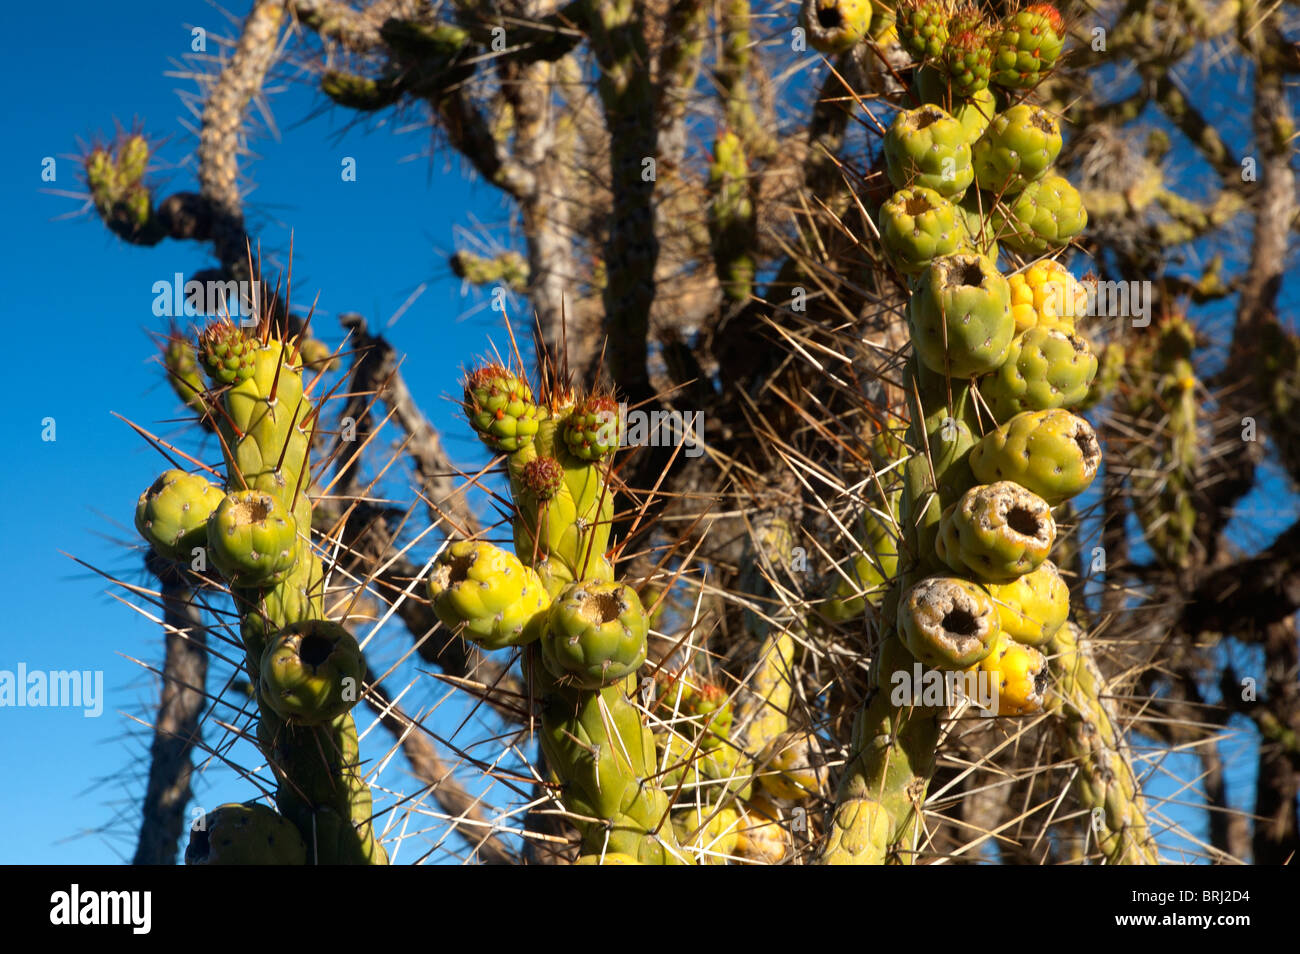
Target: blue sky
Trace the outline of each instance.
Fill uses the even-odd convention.
[[[145,0],[127,5],[77,2],[62,8],[65,28],[51,29],[48,7],[25,5],[10,11],[11,30],[27,39],[5,57],[10,84],[26,85],[31,94],[7,99],[8,148],[0,152],[9,224],[0,279],[9,360],[8,413],[0,416],[0,430],[11,461],[0,477],[9,505],[3,554],[9,623],[0,634],[0,670],[102,670],[107,701],[99,718],[60,708],[0,709],[0,760],[10,780],[0,797],[0,862],[113,863],[132,846],[140,781],[122,775],[144,743],[124,737],[156,692],[131,656],[156,666],[162,658],[158,627],[107,595],[111,587],[59,551],[137,583],[144,583],[131,524],[136,497],[167,464],[110,411],[183,442],[177,407],[152,358],[155,349],[147,333],[166,324],[152,314],[153,283],[210,265],[206,247],[167,241],[153,249],[125,246],[91,215],[56,221],[80,204],[45,190],[79,191],[76,144],[141,119],[152,138],[164,138],[157,165],[175,165],[192,151],[193,139],[180,122],[191,119],[176,91],[193,89],[192,82],[166,76],[189,50],[193,24],[219,34],[227,27],[217,8],[195,0]],[[424,130],[350,132],[340,145],[348,114],[328,112],[306,121],[321,99],[299,81],[270,97],[280,136],[255,139],[249,212],[254,234],[283,263],[293,228],[295,301],[321,296],[315,328],[332,345],[341,341],[334,315],[357,310],[381,326],[426,282],[427,286],[386,334],[407,357],[408,383],[462,464],[482,461],[448,400],[462,362],[485,349],[496,319],[473,290],[466,297],[445,263],[458,227],[497,226],[506,216],[493,188],[467,184],[451,157],[426,158],[431,144]],[[164,190],[196,188],[191,168],[163,169]],[[121,810],[114,837],[67,838],[108,823]],[[356,158],[357,181],[343,183],[339,170],[344,156]],[[42,159],[56,157],[56,182],[41,182]],[[239,786],[220,792],[222,800],[247,798],[252,793]],[[55,418],[55,441],[42,441],[42,420]]]

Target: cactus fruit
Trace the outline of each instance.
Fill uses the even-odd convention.
[[[993,82],[1006,88],[1020,90],[1032,89],[1038,85],[1044,75],[1054,68],[1064,46],[1065,28],[1063,19],[1055,7],[1045,3],[1036,3],[1004,18],[994,38]]]
[[[1091,484],[1101,460],[1100,446],[1095,433],[1086,420],[1062,409],[1028,411],[1017,415],[983,438],[970,453],[970,466],[977,479],[984,482],[1014,481],[1054,506],[1079,494]]]
[[[973,146],[984,133],[997,111],[996,96],[990,88],[977,91],[963,101],[952,102],[951,116],[956,119],[962,128],[965,141]]]
[[[962,99],[968,99],[988,87],[993,56],[993,52],[988,44],[988,35],[981,23],[966,24],[951,33],[941,53],[941,60],[948,77],[952,96]]]
[[[899,0],[896,16],[896,25],[900,42],[916,61],[939,59],[948,38],[948,28],[955,11],[955,5],[949,0]]]
[[[801,10],[801,22],[813,48],[825,54],[832,55],[845,52],[858,44],[869,34],[873,16],[873,0],[804,0]]]
[[[576,406],[566,419],[562,431],[564,441],[570,453],[584,461],[593,462],[600,460],[618,448],[622,434],[622,424],[617,403],[613,398],[602,395],[592,395]]]
[[[964,670],[980,662],[993,650],[996,638],[1000,631],[997,611],[989,592],[978,584],[965,579],[946,577],[928,577],[911,586],[899,608],[900,633],[905,647],[917,660],[933,668],[947,670]]]
[[[321,725],[351,710],[359,699],[365,666],[360,649],[354,637],[342,625],[326,620],[309,620],[290,625],[277,634],[267,647],[262,659],[259,687],[261,700],[283,718],[298,725]]]
[[[948,198],[959,198],[973,182],[974,174],[971,162],[971,149],[966,130],[954,117],[937,105],[925,105],[918,108],[897,112],[884,137],[884,152],[889,180],[897,190],[917,185],[929,188]]]
[[[972,160],[976,183],[980,188],[998,195],[1009,195],[1023,190],[1027,184],[1042,177],[1057,159],[1062,147],[1062,136],[1056,119],[1043,108],[1021,102],[994,116],[983,134],[972,146]]]
[[[1005,584],[991,583],[986,585],[997,608],[1002,632],[1017,642],[1038,647],[1050,640],[1065,622],[1069,612],[1069,590],[1056,565],[1049,559],[1043,561],[1034,571]]]
[[[922,275],[909,303],[908,314],[913,343],[920,360],[932,371],[957,377],[968,377],[992,371],[1003,363],[1011,343],[1014,329],[1009,307],[1010,295],[1008,284],[988,258],[972,253],[960,253],[934,260]]]
[[[533,393],[525,381],[500,364],[489,364],[476,369],[467,376],[464,391],[465,407],[471,424],[481,440],[491,449],[498,452],[512,453],[531,443],[538,430],[539,411],[533,399]]]
[[[1033,571],[1045,560],[1056,538],[1056,526],[1050,507],[1042,499],[1011,481],[973,487],[956,503],[949,506],[943,514],[936,543],[938,557],[956,572],[967,574],[983,582],[1008,582]]]
[[[1026,257],[1034,257],[1065,246],[1087,226],[1088,217],[1082,199],[1077,190],[1064,177],[1049,173],[1039,180],[1028,183],[1020,193],[997,204],[991,211],[999,239],[1012,250]]]
[[[306,847],[301,836],[293,824],[270,807],[257,803],[223,805],[205,814],[199,826],[191,828],[190,839],[185,852],[185,865],[190,866],[304,865],[307,859]]]
[[[758,777],[759,785],[772,797],[793,801],[800,801],[816,796],[823,790],[826,779],[825,763],[816,755],[813,737],[807,733],[788,732],[771,741],[760,755],[758,762],[763,768]]]
[[[1054,328],[1035,327],[1014,339],[1005,361],[1000,368],[980,382],[980,394],[987,403],[996,421],[1005,421],[1021,412],[1075,406],[1086,398],[1098,367],[1097,359],[1083,338]]]
[[[440,553],[428,580],[428,588],[435,612],[443,623],[450,627],[463,626],[462,635],[488,650],[524,645],[540,637],[550,597],[537,572],[501,548],[482,542],[458,541],[451,544]]]
[[[164,472],[140,495],[135,512],[135,528],[160,556],[178,562],[188,563],[194,558],[193,549],[207,544],[207,519],[221,502],[221,490],[199,475],[191,475],[182,470],[172,469]]]
[[[647,650],[648,618],[635,589],[622,583],[577,582],[565,588],[551,606],[542,643],[544,660],[553,675],[586,689],[596,689],[613,684],[635,671],[644,663]]]
[[[879,215],[881,240],[899,271],[907,275],[919,275],[933,259],[955,253],[966,244],[965,218],[950,201],[932,189],[917,186],[898,190],[882,205]]]
[[[215,386],[234,385],[249,379],[254,371],[256,344],[240,328],[229,321],[218,321],[207,326],[199,336],[198,357],[201,365]]]
[[[210,561],[232,583],[241,586],[266,586],[281,580],[295,564],[297,552],[297,523],[293,515],[275,495],[258,490],[243,490],[227,494],[208,517],[206,539]]]
[[[1004,633],[1000,633],[992,652],[979,663],[978,668],[990,680],[995,714],[1000,715],[1027,715],[1042,710],[1049,678],[1047,661],[1037,648],[1016,642]]]
[[[678,841],[683,847],[698,854],[704,863],[722,863],[736,851],[742,819],[739,810],[728,805],[716,808],[705,808],[673,813],[673,825]]]
[[[1083,285],[1064,267],[1052,260],[1043,260],[1034,263],[1022,272],[1013,274],[1008,279],[1011,291],[1012,313],[1018,335],[1034,327],[1055,328],[1072,332],[1078,319],[1085,315],[1088,308],[1087,293]]]

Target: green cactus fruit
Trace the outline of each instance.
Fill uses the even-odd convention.
[[[172,469],[161,474],[139,498],[135,514],[135,528],[160,556],[178,562],[189,563],[194,557],[193,549],[205,546],[207,519],[221,502],[222,496],[220,489],[199,475],[191,475],[182,470]]]
[[[916,109],[899,111],[891,123],[884,138],[884,148],[888,177],[896,189],[918,186],[929,188],[948,198],[959,198],[973,182],[974,174],[971,164],[971,148],[962,124],[937,105],[925,105]]]
[[[988,36],[982,22],[971,25],[965,24],[951,33],[941,53],[941,61],[947,73],[951,92],[955,98],[968,99],[989,86],[993,53],[988,43]]]
[[[260,803],[229,803],[205,813],[201,823],[190,830],[190,838],[185,853],[185,865],[196,866],[305,865],[307,858],[306,846],[294,825],[273,809]]]
[[[500,364],[488,364],[473,371],[466,378],[464,390],[465,409],[471,425],[482,441],[491,449],[498,452],[513,453],[532,443],[539,427],[539,412],[527,382]]]
[[[208,555],[214,566],[231,582],[240,586],[265,586],[281,580],[293,568],[298,552],[298,530],[296,518],[275,495],[259,490],[243,490],[228,493],[210,515],[207,522]]]
[[[207,406],[203,396],[204,387],[197,360],[197,354],[193,344],[186,337],[173,332],[168,338],[163,348],[162,359],[172,389],[184,404],[192,410],[200,414],[206,413]]]
[[[118,182],[125,186],[138,183],[143,179],[150,157],[150,147],[144,136],[137,134],[132,134],[123,141],[117,153]]]
[[[1039,3],[1029,6],[1005,18],[993,40],[994,48],[992,81],[1005,88],[1020,90],[1032,89],[1037,86],[1045,74],[1054,68],[1064,48],[1065,26],[1060,13],[1051,4]]]
[[[896,26],[900,42],[908,53],[917,61],[939,59],[948,38],[948,28],[955,11],[955,5],[949,0],[900,0],[896,14]]]
[[[585,689],[598,689],[612,684],[634,672],[644,663],[647,650],[648,618],[635,590],[626,584],[581,581],[566,587],[551,606],[542,643],[544,660],[553,675]]]
[[[988,258],[972,253],[959,253],[934,260],[922,275],[909,301],[908,315],[914,347],[922,363],[934,372],[964,378],[989,372],[1001,365],[1008,352],[1014,332],[1014,322],[1010,310],[1010,287]]]
[[[618,403],[611,397],[602,395],[592,395],[577,405],[565,420],[562,429],[563,439],[570,453],[583,460],[590,462],[598,461],[618,448],[623,433]]]
[[[879,225],[882,242],[899,271],[907,275],[919,275],[934,258],[952,254],[963,247],[966,234],[964,217],[951,202],[932,189],[917,186],[900,190],[882,205],[879,215]]]
[[[1054,506],[1079,494],[1091,484],[1101,460],[1101,449],[1095,433],[1086,420],[1063,409],[1028,411],[1017,415],[983,438],[970,453],[970,464],[975,477],[983,482],[1015,481]]]
[[[1020,193],[993,206],[992,216],[998,236],[1005,246],[1025,257],[1034,257],[1065,246],[1087,226],[1088,217],[1081,196],[1065,178],[1054,174],[1049,174],[1038,180],[1027,184]]]
[[[118,183],[118,170],[109,151],[101,147],[96,147],[89,152],[83,162],[85,179],[97,207],[102,211],[108,208],[117,197],[120,191]]]
[[[1051,168],[1062,148],[1062,138],[1058,122],[1046,109],[1022,102],[993,117],[987,129],[972,147],[972,159],[976,182],[980,188],[998,195],[1009,195],[1022,191],[1030,182],[1038,180]]]
[[[966,574],[986,583],[1009,582],[1034,570],[1046,559],[1056,538],[1056,525],[1049,505],[1041,498],[1010,480],[973,487],[943,512],[935,549],[939,558],[956,572]]]
[[[1098,368],[1098,361],[1082,337],[1054,328],[1034,327],[1014,339],[1005,361],[998,370],[980,381],[980,394],[987,403],[996,421],[1005,421],[1022,411],[1074,407],[1087,397]]]
[[[463,625],[462,634],[483,648],[493,650],[530,643],[540,637],[545,621],[545,610],[550,606],[550,596],[538,573],[501,548],[483,542],[457,541],[445,548],[439,555],[429,578],[428,587],[435,612],[444,624],[453,628]]]
[[[828,55],[843,53],[857,45],[868,35],[873,17],[872,0],[804,0],[801,9],[801,24],[805,29],[809,43],[816,50]]]
[[[254,372],[257,343],[248,337],[243,330],[227,319],[210,323],[200,334],[198,348],[198,358],[204,370],[215,386],[233,385],[249,380]]]
[[[564,485],[564,468],[556,458],[543,456],[535,458],[524,465],[522,480],[525,486],[541,501],[545,502],[554,499]]]
[[[299,725],[321,725],[351,710],[360,699],[365,665],[361,650],[354,637],[342,626],[329,620],[308,620],[292,624],[275,634],[262,655],[259,687],[261,700],[283,719]]]
[[[920,662],[933,668],[945,670],[963,670],[980,662],[992,651],[1000,631],[997,612],[990,594],[977,583],[964,579],[945,577],[927,577],[910,588],[899,608],[900,635],[907,650]]]
[[[303,338],[297,344],[302,367],[322,372],[334,370],[339,367],[340,361],[327,344],[315,338]]]
[[[967,249],[985,257],[996,264],[1000,254],[1000,250],[992,223],[982,210],[980,194],[977,190],[970,190],[957,206],[966,236],[965,244]]]
[[[997,608],[1002,631],[1017,642],[1038,647],[1051,639],[1068,618],[1069,608],[1069,590],[1056,565],[1049,559],[1043,561],[1035,570],[1008,583],[1000,584],[994,583],[986,585]]]

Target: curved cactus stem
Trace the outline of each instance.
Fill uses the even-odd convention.
[[[1057,704],[1056,728],[1063,747],[1077,767],[1074,788],[1081,804],[1090,814],[1088,822],[1097,845],[1109,864],[1160,864],[1160,860],[1146,815],[1143,796],[1111,704],[1104,698],[1105,682],[1085,641],[1080,640],[1077,626],[1067,622],[1051,640],[1049,658]]]

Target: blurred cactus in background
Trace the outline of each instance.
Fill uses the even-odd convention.
[[[954,3],[947,0],[809,0],[767,6],[740,1],[255,0],[227,54],[204,81],[195,191],[158,196],[150,170],[160,145],[136,131],[84,152],[88,205],[121,241],[154,247],[167,238],[207,243],[224,296],[199,329],[160,328],[160,371],[194,427],[177,443],[134,424],[170,462],[139,499],[136,517],[154,587],[128,589],[168,637],[136,862],[331,864],[455,858],[495,864],[1281,863],[1299,848],[1300,508],[1273,511],[1268,540],[1242,530],[1247,499],[1291,499],[1300,476],[1300,356],[1292,262],[1297,228],[1294,9],[1250,3]],[[439,146],[509,200],[517,227],[507,248],[473,235],[446,262],[470,295],[508,290],[527,304],[501,328],[495,354],[450,382],[480,454],[457,467],[402,379],[423,360],[349,312],[327,330],[290,300],[288,279],[265,273],[243,211],[248,107],[280,73],[309,78],[328,110],[420,118]],[[198,756],[205,771],[238,773],[248,793],[184,832]],[[398,689],[407,677],[469,712],[445,734]],[[1230,791],[1224,757],[1251,757],[1254,792]],[[379,781],[379,769],[400,753],[412,778]]]

